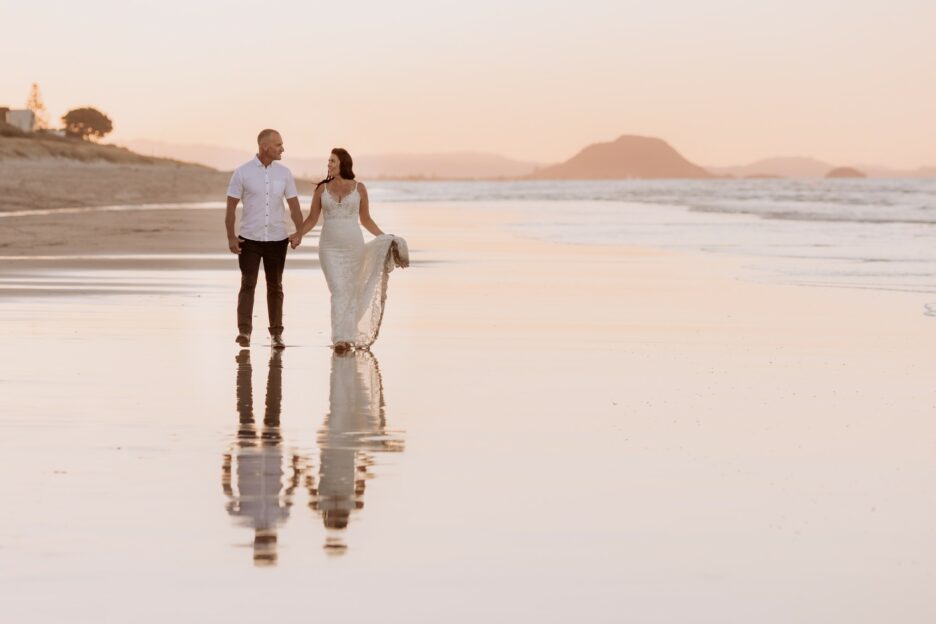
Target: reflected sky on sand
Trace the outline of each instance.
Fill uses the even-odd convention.
[[[931,595],[936,559],[923,545],[933,544],[932,477],[934,473],[932,319],[919,313],[929,296],[853,289],[808,289],[745,282],[726,258],[651,250],[566,246],[531,241],[494,225],[516,217],[440,205],[403,205],[393,222],[426,262],[393,276],[377,353],[331,354],[328,287],[315,265],[289,261],[284,278],[285,351],[274,352],[259,331],[247,351],[234,344],[239,273],[232,257],[225,271],[157,267],[150,258],[132,266],[0,263],[0,346],[0,590],[0,621],[46,624],[153,623],[181,620],[241,622],[306,619],[379,623],[589,622],[821,624],[936,621]],[[267,326],[265,308],[257,305],[254,327]]]
[[[373,478],[374,454],[403,451],[403,439],[397,432],[387,433],[382,381],[376,358],[368,351],[332,354],[329,390],[329,407],[317,436],[317,453],[285,447],[281,428],[283,384],[283,350],[271,350],[265,367],[267,375],[261,422],[255,415],[251,350],[243,348],[236,356],[236,431],[223,458],[222,485],[228,514],[239,524],[253,530],[253,562],[257,566],[276,565],[278,558],[278,528],[289,520],[292,510],[297,489],[304,489],[312,515],[293,521],[302,521],[318,515],[327,531],[324,547],[328,554],[343,554],[348,547],[344,535],[353,514],[363,509],[366,481]],[[257,350],[253,358],[267,357]]]

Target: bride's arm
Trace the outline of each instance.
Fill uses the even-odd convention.
[[[322,194],[322,187],[318,187],[314,192],[309,215],[303,222],[299,233],[303,236],[315,227],[320,216],[322,208],[321,200]]]
[[[361,225],[376,237],[384,234],[370,215],[369,210],[369,201],[367,191],[365,185],[358,183],[358,189],[361,199],[359,214]]]
[[[321,212],[321,193],[319,189],[315,189],[309,216],[301,223],[296,232],[288,237],[291,247],[294,249],[300,245],[303,238],[316,224]]]

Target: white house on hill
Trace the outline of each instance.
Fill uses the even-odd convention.
[[[35,115],[32,110],[21,109],[17,110],[7,110],[5,116],[5,122],[24,132],[33,132],[35,125]]]

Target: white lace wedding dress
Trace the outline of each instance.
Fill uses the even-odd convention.
[[[401,238],[386,234],[379,236],[365,244],[359,221],[360,196],[356,182],[354,189],[339,201],[325,185],[321,200],[324,219],[319,244],[320,263],[331,295],[331,313],[332,343],[347,342],[358,348],[367,348],[376,340],[383,315],[389,274],[395,266],[406,266],[408,262],[406,244]]]

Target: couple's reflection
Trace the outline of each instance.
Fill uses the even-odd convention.
[[[288,478],[284,465],[280,420],[282,397],[282,351],[272,350],[269,362],[264,413],[262,426],[258,427],[254,416],[250,351],[245,349],[236,356],[237,369],[236,388],[238,423],[237,433],[230,452],[224,456],[222,476],[223,489],[228,498],[227,512],[254,530],[253,559],[256,565],[274,565],[277,560],[277,527],[288,519],[294,491],[300,482],[301,462],[297,456],[292,457]]]
[[[318,487],[314,488],[311,474],[307,479],[310,495],[310,507],[320,513],[325,527],[330,530],[325,546],[328,551],[337,554],[344,550],[345,546],[339,532],[347,527],[352,512],[362,509],[366,480],[372,476],[368,468],[374,464],[374,453],[403,451],[402,438],[387,433],[382,380],[376,358],[367,350],[332,356],[329,392],[329,410],[317,439],[320,452],[319,458]]]
[[[237,356],[236,392],[238,420],[237,432],[229,453],[224,456],[222,479],[228,513],[254,530],[253,559],[256,565],[274,565],[277,560],[277,527],[288,520],[295,490],[301,482],[309,494],[309,507],[319,513],[328,532],[324,548],[331,554],[341,554],[346,547],[341,536],[353,512],[362,508],[365,485],[376,452],[400,452],[403,448],[402,439],[387,432],[382,382],[376,359],[367,351],[332,356],[329,392],[329,409],[318,435],[319,467],[316,472],[309,459],[295,453],[284,453],[280,424],[282,396],[282,350],[273,350],[270,355],[263,422],[259,427],[254,419],[250,350],[242,350]]]

